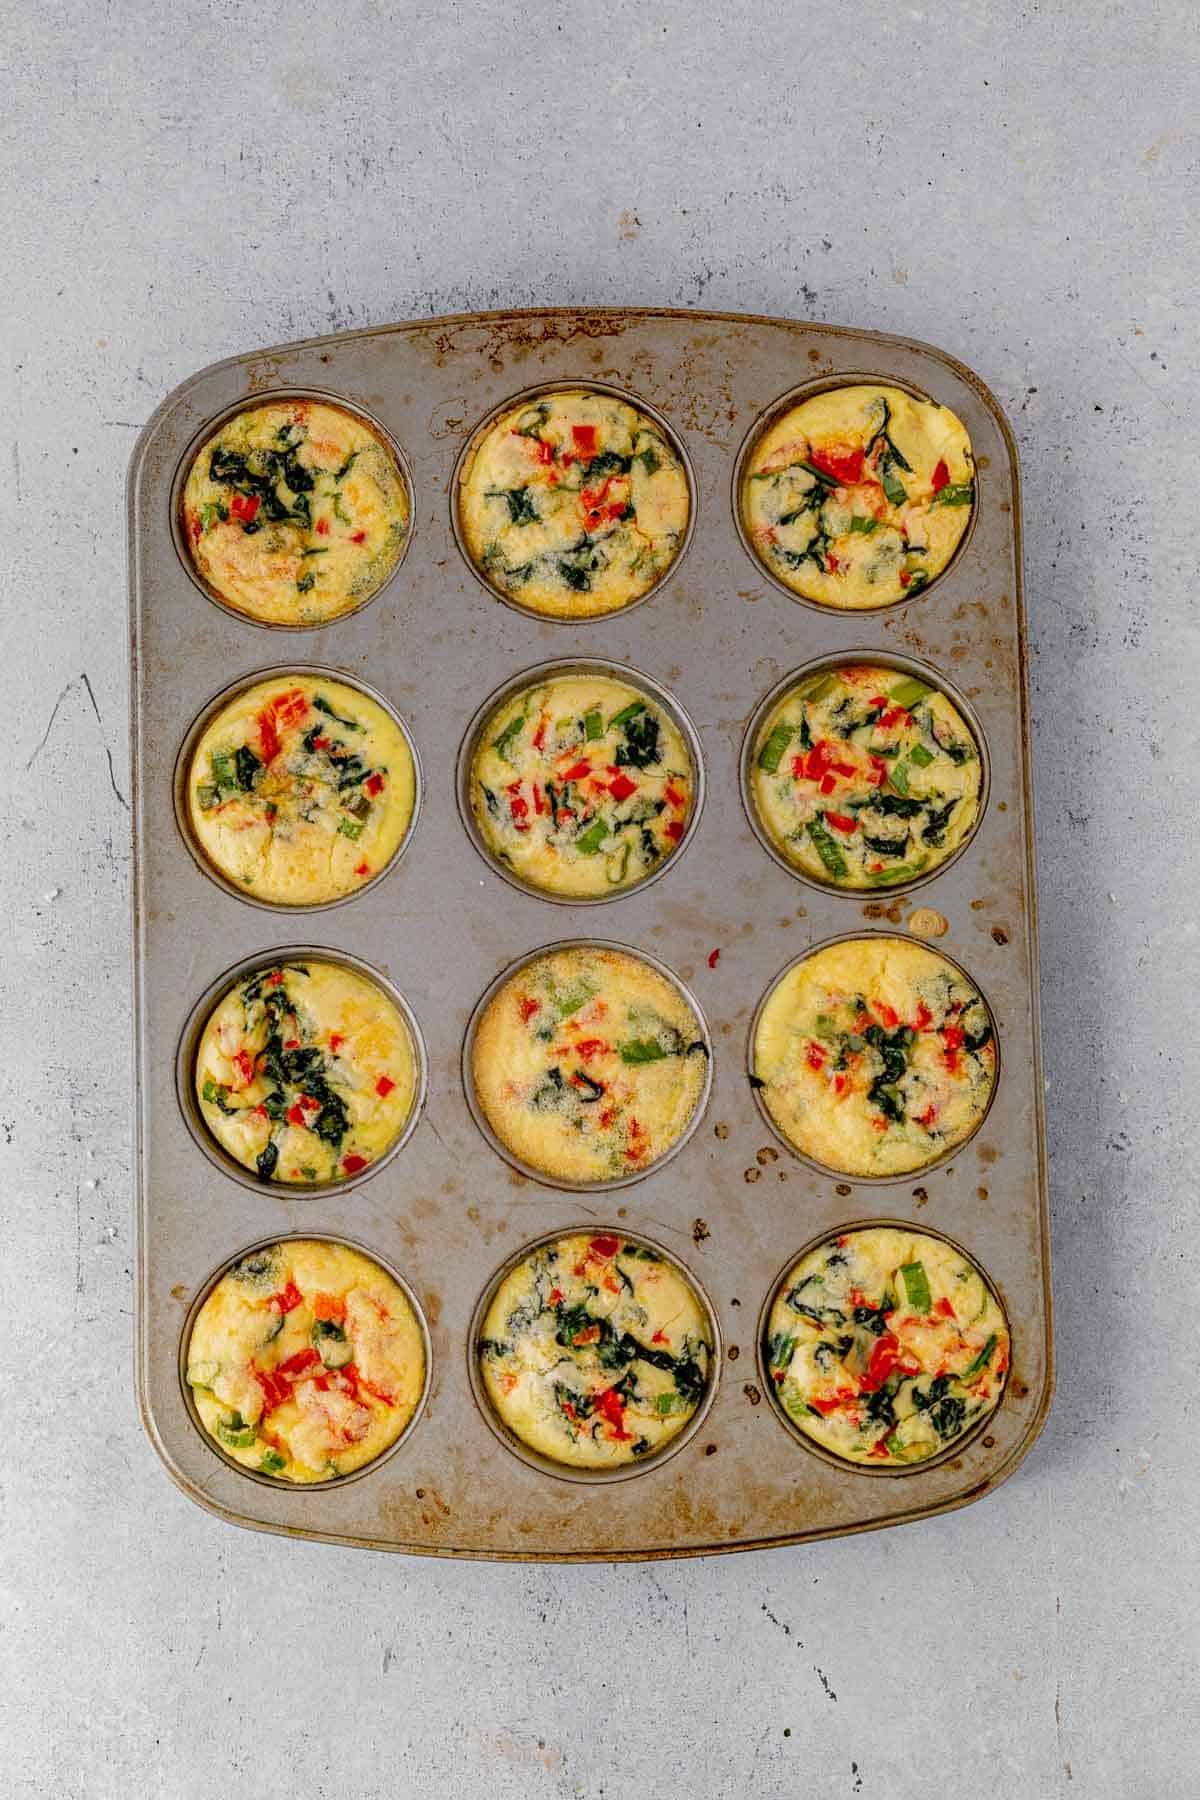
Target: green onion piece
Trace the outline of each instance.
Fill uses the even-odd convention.
[[[964,483],[947,485],[934,495],[930,503],[931,506],[970,506],[974,498],[974,484],[972,480]]]
[[[907,773],[907,764],[900,760],[889,773],[888,780],[892,787],[901,794],[907,796],[909,792]]]
[[[669,1415],[673,1410],[677,1396],[674,1390],[658,1394],[655,1398],[655,1408],[658,1415],[663,1416]]]
[[[888,467],[884,466],[880,472],[880,480],[887,498],[892,505],[901,506],[906,505],[908,497],[905,488],[893,471]]]
[[[600,711],[594,710],[587,713],[584,719],[584,726],[585,740],[589,742],[599,740],[603,735],[603,721]]]
[[[892,885],[908,879],[920,872],[921,865],[903,864],[877,872],[868,872],[866,879],[870,885]]]
[[[930,687],[918,679],[910,677],[901,682],[889,692],[889,698],[892,703],[909,710],[919,701],[932,692]]]
[[[781,723],[773,728],[760,750],[757,761],[760,769],[772,773],[778,770],[784,753],[794,734],[792,726]]]
[[[556,996],[554,1002],[559,1018],[565,1018],[577,1011],[593,996],[595,990],[589,983],[581,981],[575,986]]]
[[[913,1312],[926,1315],[931,1309],[931,1293],[927,1275],[923,1263],[918,1261],[900,1266],[899,1272],[904,1285],[908,1305]]]
[[[871,517],[859,515],[852,515],[850,522],[850,533],[855,534],[870,535],[879,529],[879,521]]]
[[[848,872],[845,860],[840,850],[825,826],[814,820],[810,820],[805,827],[827,871],[834,877],[844,877]]]
[[[958,1379],[967,1381],[982,1370],[988,1363],[998,1344],[998,1335],[992,1332],[983,1349]]]
[[[229,1422],[218,1421],[216,1427],[217,1437],[230,1448],[248,1448],[255,1443],[257,1435],[256,1428],[252,1425],[246,1425],[239,1414],[235,1412]]]
[[[817,1014],[814,1030],[817,1037],[825,1041],[835,1041],[837,1036],[835,1021],[829,1014]]]
[[[356,820],[349,817],[344,817],[339,821],[338,833],[353,841],[357,840],[361,835],[365,824],[365,820]]]
[[[639,713],[646,710],[646,702],[642,700],[636,700],[612,716],[608,721],[608,729],[624,725]]]
[[[643,1040],[635,1039],[619,1044],[618,1049],[622,1062],[631,1065],[644,1064],[666,1059],[669,1053],[657,1040]]]
[[[794,691],[794,696],[811,703],[819,702],[837,687],[838,677],[829,671],[806,678]]]
[[[596,819],[576,841],[576,850],[582,855],[591,855],[597,851],[608,833],[608,825],[601,819]]]
[[[921,744],[917,744],[909,750],[909,760],[919,767],[927,767],[934,759],[932,753]]]
[[[276,1451],[272,1449],[265,1453],[259,1466],[261,1471],[268,1474],[276,1474],[282,1471],[286,1466],[286,1459]]]

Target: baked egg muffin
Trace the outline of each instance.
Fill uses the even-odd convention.
[[[424,1337],[408,1296],[390,1274],[360,1251],[328,1241],[293,1239],[250,1252],[219,1279],[197,1313],[187,1348],[186,1377],[205,1430],[243,1467],[294,1483],[322,1482],[364,1466],[395,1442],[413,1417],[425,1385]]]
[[[613,1234],[571,1235],[537,1247],[503,1279],[485,1315],[478,1348],[482,1381],[497,1416],[524,1445],[556,1462],[578,1468],[609,1469],[641,1460],[676,1438],[699,1408],[711,1379],[713,1344],[709,1316],[683,1271],[650,1248]]]
[[[798,682],[769,710],[756,734],[750,761],[751,797],[761,828],[781,857],[814,880],[846,889],[881,888],[912,880],[945,862],[970,833],[978,813],[981,779],[980,753],[968,725],[947,697],[921,680],[890,669],[861,664],[817,672]]]
[[[230,700],[208,723],[192,754],[187,781],[188,816],[197,845],[220,873],[252,897],[284,905],[315,905],[351,894],[385,866],[400,846],[412,818],[416,787],[413,757],[401,727],[381,705],[357,689],[328,678],[289,674],[253,685]]]
[[[649,1169],[684,1134],[706,1088],[709,1052],[702,1026],[679,988],[640,957],[616,948],[583,945],[554,948],[526,963],[494,993],[478,1020],[471,1052],[471,1072],[477,1103],[496,1138],[517,1159],[558,1183],[588,1184],[624,1179]]]
[[[863,384],[826,389],[784,412],[753,446],[742,481],[741,504],[747,538],[770,573],[799,596],[825,606],[850,610],[875,609],[915,595],[947,567],[969,523],[975,495],[974,461],[966,428],[951,410],[893,387]]]
[[[371,979],[341,964],[312,958],[259,969],[240,979],[217,1004],[204,1027],[196,1054],[194,1083],[201,1116],[218,1145],[260,1180],[304,1187],[355,1177],[380,1159],[403,1132],[411,1117],[418,1083],[417,1057],[408,1024],[392,999]]]
[[[752,1084],[780,1132],[799,1151],[835,1173],[861,1177],[897,1176],[926,1166],[971,1135],[988,1109],[996,1074],[996,1040],[990,1012],[979,993],[949,959],[912,940],[878,935],[835,942],[810,954],[785,971],[767,995],[754,1032]]]
[[[633,685],[605,675],[583,672],[558,674],[505,700],[482,729],[470,771],[470,806],[481,840],[491,855],[521,881],[546,893],[582,898],[603,897],[635,885],[661,865],[683,839],[695,802],[691,758],[679,728],[659,703]]]
[[[486,582],[525,609],[554,617],[583,618],[610,613],[631,604],[656,584],[680,551],[691,511],[688,481],[680,457],[658,424],[634,406],[611,395],[582,389],[563,389],[521,402],[494,419],[467,453],[459,476],[459,525],[467,552]]]
[[[769,1380],[777,1400],[800,1431],[824,1449],[849,1461],[881,1466],[915,1464],[939,1453],[995,1409],[1001,1398],[1010,1361],[1009,1331],[1002,1306],[978,1267],[945,1239],[896,1226],[869,1226],[834,1237],[807,1253],[785,1277],[770,1312],[764,1349]]]
[[[326,402],[299,399],[272,401],[240,411],[221,425],[194,457],[181,500],[183,535],[194,565],[206,584],[231,608],[257,621],[292,627],[319,626],[339,617],[369,599],[393,573],[408,535],[410,513],[407,487],[393,452],[360,416]]]

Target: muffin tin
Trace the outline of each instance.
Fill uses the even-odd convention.
[[[228,360],[180,385],[143,431],[130,466],[128,519],[133,683],[137,1089],[137,1386],[144,1424],[171,1475],[192,1498],[228,1521],[287,1534],[412,1552],[532,1560],[598,1560],[709,1553],[869,1529],[946,1510],[983,1495],[1014,1469],[1043,1425],[1053,1385],[1018,483],[1014,442],[996,403],[969,369],[925,345],[821,325],[716,314],[594,309],[469,315],[348,334]],[[765,1123],[746,1076],[749,1028],[766,990],[798,953],[834,937],[873,931],[926,934],[979,985],[996,1019],[1003,1066],[990,1112],[971,1140],[935,1166],[898,1181],[842,1182],[788,1152]],[[945,1233],[978,1261],[1005,1303],[1014,1340],[1005,1399],[980,1433],[882,1482],[813,1453],[793,1432],[768,1395],[758,1337],[778,1276],[812,1240],[870,1217]],[[475,1006],[501,971],[555,941],[613,939],[660,960],[694,995],[712,1043],[711,1087],[695,1131],[647,1176],[611,1191],[571,1192],[531,1180],[504,1160],[477,1129],[462,1082],[463,1045]],[[562,1479],[516,1455],[481,1410],[470,1329],[483,1297],[518,1250],[573,1229],[613,1230],[661,1244],[710,1299],[720,1336],[720,1367],[699,1422],[676,1449],[619,1481]],[[198,1430],[180,1375],[188,1322],[215,1275],[248,1248],[288,1235],[327,1236],[362,1248],[406,1282],[430,1335],[428,1399],[393,1451],[350,1477],[302,1489],[247,1475]],[[507,881],[482,859],[457,806],[456,771],[471,720],[498,689],[541,664],[597,660],[620,665],[661,686],[699,733],[705,803],[661,875],[578,913]],[[236,968],[306,948],[360,961],[404,995],[426,1055],[428,1085],[410,1136],[369,1179],[302,1193],[245,1181],[203,1150],[176,1087],[199,1001]],[[422,802],[404,851],[380,877],[331,909],[270,909],[252,904],[210,874],[176,821],[174,770],[194,722],[222,692],[278,667],[317,669],[368,685],[403,719],[420,761]],[[763,698],[793,671],[860,655],[945,683],[968,702],[985,761],[987,800],[969,843],[915,887],[865,895],[820,889],[772,859],[748,822],[740,779],[745,730]],[[624,611],[577,623],[531,616],[488,591],[457,545],[453,485],[464,447],[496,408],[547,385],[617,390],[662,420],[682,447],[694,494],[688,544],[654,591]],[[734,472],[763,422],[806,388],[868,379],[896,382],[948,404],[969,428],[979,472],[972,521],[951,567],[917,596],[875,613],[841,613],[802,602],[775,584],[743,545]],[[190,453],[229,411],[274,395],[321,396],[359,410],[398,450],[413,499],[411,538],[395,574],[374,598],[332,624],[279,637],[213,601],[191,571],[174,516]]]

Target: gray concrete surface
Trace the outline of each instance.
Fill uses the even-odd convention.
[[[1197,1792],[1193,1124],[1195,1085],[1195,603],[1197,62],[1194,8],[1185,2],[822,6],[621,0],[588,9],[499,0],[423,5],[11,5],[5,7],[3,402],[4,911],[4,1265],[0,1791],[17,1797],[408,1796],[863,1796],[1192,1796]],[[1024,456],[1060,1365],[1059,1398],[1045,1435],[1017,1477],[982,1505],[920,1526],[798,1550],[676,1565],[581,1569],[451,1566],[264,1539],[218,1524],[173,1490],[142,1436],[132,1400],[127,927],[129,850],[122,478],[136,430],[169,387],[210,358],[331,329],[488,305],[628,300],[797,314],[918,334],[974,364],[1010,411]]]

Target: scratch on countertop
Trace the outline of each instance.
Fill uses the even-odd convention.
[[[113,794],[124,809],[129,811],[129,803],[117,784],[112,752],[106,738],[103,718],[87,671],[81,671],[80,675],[64,684],[56,699],[45,729],[40,740],[25,765],[26,773],[31,770],[47,745],[59,712],[68,694],[78,685],[82,685],[101,732],[101,740],[107,762],[109,779]]]

